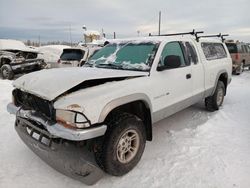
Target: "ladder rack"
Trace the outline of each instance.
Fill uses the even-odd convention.
[[[203,31],[195,31],[194,29],[190,32],[177,33],[167,34],[153,35],[150,33],[149,32],[149,36],[170,36],[185,35],[191,35],[195,36],[195,37],[198,43],[199,39],[199,36],[197,35],[205,32]]]
[[[217,37],[221,38],[222,42],[226,41],[225,40],[224,36],[225,37],[230,35],[228,34],[222,34],[220,33],[216,35],[209,35],[199,36],[199,38],[208,38]]]

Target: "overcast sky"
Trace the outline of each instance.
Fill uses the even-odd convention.
[[[162,11],[162,33],[167,33],[188,31],[194,29],[203,30],[208,34],[226,33],[230,34],[230,38],[236,39],[250,43],[250,0],[211,0],[207,1],[195,0],[153,0],[151,1],[141,0],[50,0],[0,0],[0,38],[10,38],[22,40],[38,40],[39,35],[42,42],[47,41],[70,41],[70,27],[72,32],[72,37],[75,42],[83,40],[82,35],[83,31],[82,26],[86,25],[87,29],[101,31],[102,27],[107,36],[111,36],[114,31],[117,33],[117,37],[132,37],[137,36],[137,31],[140,31],[140,36],[145,36],[149,33],[157,33],[158,27],[158,12]]]

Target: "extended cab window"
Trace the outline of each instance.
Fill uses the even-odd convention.
[[[162,49],[161,60],[158,66],[163,66],[164,64],[164,60],[166,56],[170,56],[174,55],[175,56],[179,56],[181,61],[181,67],[186,66],[183,53],[182,50],[182,49],[179,42],[171,42],[167,44],[166,44],[163,50]]]
[[[198,62],[198,58],[197,53],[194,46],[189,42],[183,42],[183,43],[185,47],[186,52],[189,63],[189,64],[192,63],[197,64]]]
[[[223,45],[220,43],[202,43],[201,46],[205,56],[207,60],[211,60],[224,58],[228,56],[227,55]]]

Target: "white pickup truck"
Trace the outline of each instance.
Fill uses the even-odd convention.
[[[218,39],[212,39],[189,36],[183,36],[150,37],[125,40],[115,40],[93,55],[84,67],[46,70],[22,76],[14,82],[13,101],[8,106],[8,111],[16,116],[16,129],[19,135],[28,146],[44,160],[52,166],[63,173],[80,180],[90,176],[86,184],[93,184],[98,175],[94,169],[99,166],[104,171],[112,175],[119,176],[126,174],[138,163],[143,153],[146,141],[153,140],[152,124],[163,119],[204,99],[206,108],[210,111],[218,110],[222,103],[231,79],[232,61],[225,44]],[[77,152],[68,153],[63,159],[62,154],[55,154],[63,148],[58,145],[73,145],[77,147],[86,146],[93,155],[87,159],[83,155],[80,161],[84,161],[85,169],[79,161],[69,162]]]

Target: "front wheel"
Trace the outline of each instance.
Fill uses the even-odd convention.
[[[127,113],[122,112],[118,114],[114,114],[109,117],[107,122],[108,129],[104,137],[100,139],[97,143],[95,154],[96,160],[98,164],[103,170],[112,175],[117,176],[121,176],[127,173],[134,168],[139,161],[144,151],[146,141],[146,137],[145,130],[143,123],[139,118],[134,115]]]
[[[8,64],[4,64],[1,68],[1,74],[4,80],[5,79],[9,79],[10,80],[14,78],[14,74],[10,65]]]
[[[218,83],[215,91],[213,95],[206,98],[205,101],[205,105],[208,111],[214,111],[219,109],[219,108],[222,104],[224,100],[225,92],[225,86],[223,82],[222,81],[218,81]]]

